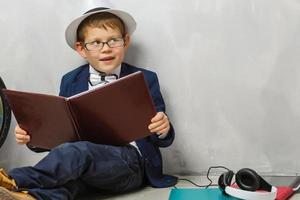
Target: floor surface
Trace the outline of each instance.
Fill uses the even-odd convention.
[[[126,194],[118,195],[102,196],[104,195],[92,195],[81,198],[79,199],[82,200],[168,200],[170,192],[173,187],[169,188],[157,189],[159,188],[146,187],[146,188]],[[294,182],[295,178],[295,177],[265,177],[265,179],[269,182],[274,185],[281,186],[287,186]],[[188,179],[195,182],[199,184],[207,184],[209,183],[204,175],[200,177],[198,176],[186,176],[184,177],[179,177],[183,179]],[[187,181],[181,180],[180,180],[176,186],[176,187],[181,188],[196,188],[192,184]],[[288,200],[300,200],[300,193],[296,193]],[[217,177],[216,177],[213,179],[214,183],[217,179]]]

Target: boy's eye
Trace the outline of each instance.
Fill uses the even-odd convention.
[[[93,45],[99,45],[103,42],[99,41],[94,41],[89,44]]]
[[[118,41],[118,38],[113,38],[108,41],[109,42],[114,42]]]
[[[118,41],[117,40],[116,38],[115,38],[113,38],[107,41],[108,44],[113,44]]]
[[[123,38],[113,38],[108,41],[106,42],[112,47],[119,46],[123,45],[124,41]]]
[[[123,40],[123,38],[112,38],[111,41],[116,42],[124,41]]]

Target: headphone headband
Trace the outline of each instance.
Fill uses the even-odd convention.
[[[271,192],[263,191],[257,191],[259,192],[252,191],[248,191],[237,188],[232,187],[230,186],[226,186],[225,189],[226,194],[242,199],[253,200],[274,200],[276,197],[277,192],[277,188],[273,186]]]

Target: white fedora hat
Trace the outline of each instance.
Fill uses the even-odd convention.
[[[77,31],[78,27],[83,20],[89,16],[96,13],[107,12],[115,15],[120,18],[123,22],[125,26],[126,33],[130,35],[135,31],[136,27],[136,23],[134,19],[131,15],[126,12],[120,10],[107,8],[102,7],[98,7],[88,11],[81,16],[72,21],[67,28],[65,32],[65,36],[67,44],[73,49],[75,50],[75,44],[77,41]]]

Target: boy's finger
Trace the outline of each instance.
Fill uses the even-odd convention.
[[[30,136],[28,135],[16,134],[16,138],[20,140],[29,140],[30,138]]]
[[[165,127],[167,128],[163,129],[156,133],[159,135],[167,133],[169,131],[169,127]]]
[[[15,133],[25,135],[27,135],[27,132],[19,127],[20,126],[16,126],[15,131]]]
[[[22,136],[28,135],[27,132],[26,132],[20,131],[22,132],[15,132],[16,135],[24,135]]]
[[[168,128],[169,124],[170,123],[165,122],[164,123],[154,124],[156,125],[149,129],[150,131],[151,132],[159,132],[164,129],[167,128]]]
[[[155,128],[158,127],[164,123],[166,123],[162,120],[156,122],[154,122],[149,125],[148,128],[150,130]]]
[[[25,144],[29,142],[29,139],[20,139],[16,138],[16,142],[19,144]]]
[[[151,122],[155,122],[163,119],[165,115],[164,114],[163,112],[158,112],[151,120]]]

